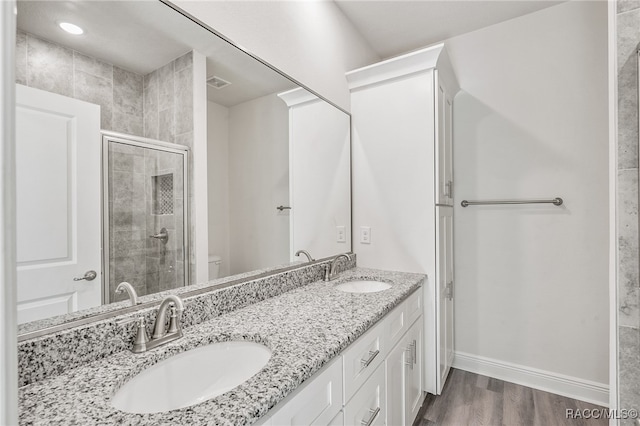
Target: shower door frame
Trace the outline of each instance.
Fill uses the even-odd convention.
[[[101,131],[102,139],[102,168],[101,172],[102,186],[102,246],[103,279],[102,284],[102,305],[110,304],[109,283],[110,276],[109,265],[110,250],[109,237],[109,181],[108,177],[109,165],[109,143],[113,142],[170,153],[182,155],[183,159],[183,242],[182,246],[184,278],[184,287],[190,285],[190,248],[189,205],[191,201],[189,197],[189,156],[190,148],[186,146],[167,142],[110,131]]]

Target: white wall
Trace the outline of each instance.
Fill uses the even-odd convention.
[[[284,102],[273,93],[229,108],[229,190],[230,222],[230,273],[235,274],[289,262],[289,210],[280,212],[275,208],[280,205],[287,206],[289,201],[288,110]]]
[[[289,115],[290,121],[290,165],[291,181],[290,185],[291,213],[291,254],[300,249],[306,249],[316,259],[332,256],[338,253],[351,251],[350,146],[350,121],[349,116],[316,97],[316,100],[291,107]],[[337,242],[337,226],[344,227],[345,241]]]
[[[246,1],[174,0],[174,4],[217,30],[236,43],[317,92],[343,108],[349,110],[349,94],[344,76],[346,71],[375,62],[380,59],[332,1],[315,0],[311,1]]]
[[[229,276],[229,265],[230,261],[229,246],[229,143],[228,135],[229,131],[229,109],[225,107],[212,102],[208,102],[207,120],[208,134],[207,165],[208,175],[208,226],[209,255],[219,255],[222,259],[219,272],[219,277]]]
[[[454,150],[455,166],[455,247],[456,275],[455,297],[456,351],[600,383],[608,384],[608,218],[607,2],[569,2],[449,40],[449,53],[463,91],[455,100]],[[558,197],[565,199],[565,206],[458,207],[461,199],[522,198]]]
[[[0,210],[0,300],[0,424],[17,424],[18,415],[17,356],[16,294],[15,243],[15,137],[14,129],[15,95],[15,65],[14,57],[15,35],[15,1],[2,1],[0,5],[0,82],[0,128],[3,143],[0,152],[0,185],[1,189]]]
[[[190,216],[192,220],[190,225],[192,240],[190,244],[192,248],[191,259],[192,271],[191,282],[200,283],[208,281],[208,215],[207,210],[208,206],[207,199],[207,110],[206,87],[206,57],[197,51],[193,51],[193,144],[191,153],[193,168],[193,185],[190,190],[191,206],[192,212]]]

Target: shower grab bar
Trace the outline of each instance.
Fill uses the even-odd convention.
[[[464,207],[475,205],[492,205],[515,204],[554,204],[555,206],[559,206],[563,204],[563,198],[557,197],[553,199],[541,199],[519,200],[496,200],[474,201],[464,200],[461,202],[461,206]]]

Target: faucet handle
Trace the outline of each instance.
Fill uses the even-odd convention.
[[[133,322],[137,322],[137,327],[133,345],[132,352],[137,353],[146,352],[146,346],[149,341],[149,339],[146,328],[146,321],[144,317],[140,316],[141,317],[136,317],[124,319],[116,321],[116,325],[123,325],[128,324]]]
[[[180,323],[178,317],[178,311],[175,305],[170,306],[170,316],[169,327],[167,331],[168,334],[176,333],[181,331]]]

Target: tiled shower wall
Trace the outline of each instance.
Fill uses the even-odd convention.
[[[120,300],[123,296],[116,296],[114,292],[117,284],[123,281],[129,282],[140,296],[175,288],[184,285],[183,246],[183,155],[117,143],[111,143],[109,149],[110,202],[109,209],[110,230],[109,247],[110,253],[109,272],[109,293],[111,301]],[[154,180],[171,175],[172,185],[166,191],[170,197],[162,210],[157,209],[154,203],[163,192],[154,187]],[[170,238],[166,244],[149,236],[160,232],[165,227]]]
[[[100,105],[101,109],[101,128],[143,137],[143,76],[128,71],[65,47],[50,42],[24,32],[18,31],[16,39],[16,82],[28,86]]]
[[[16,83],[101,105],[101,128],[135,136],[141,136],[193,147],[193,54],[189,52],[144,76],[129,71],[27,33],[18,31],[16,45]],[[110,301],[114,300],[114,287],[121,281],[130,281],[142,295],[183,285],[182,274],[182,248],[175,245],[183,236],[171,235],[168,247],[159,247],[159,241],[149,239],[148,235],[161,230],[160,221],[171,233],[183,231],[174,221],[183,219],[181,207],[178,215],[152,215],[148,205],[152,174],[159,173],[160,167],[167,172],[166,161],[161,159],[162,153],[128,150],[121,144],[113,154],[114,161],[110,163],[110,171],[113,175],[111,201],[116,207],[110,220],[110,280],[109,284]],[[189,184],[193,189],[192,160],[189,155]],[[182,185],[182,172],[177,179],[174,185]],[[180,199],[178,203],[182,204],[182,191],[176,191]],[[170,250],[166,254],[160,248]]]
[[[158,69],[148,74],[144,78],[144,136],[193,148],[194,121],[193,108],[193,82],[194,68],[193,53],[189,52]],[[189,240],[191,259],[186,260],[189,266],[191,277],[195,277],[195,264],[193,260],[195,235],[194,220],[190,213],[189,224]],[[188,156],[189,212],[195,211],[193,191],[194,186],[193,163],[192,150]]]
[[[618,1],[617,6],[617,55],[618,77],[618,239],[618,292],[619,296],[618,323],[619,342],[618,353],[619,409],[640,409],[640,321],[639,298],[640,293],[639,270],[638,185],[638,85],[637,50],[640,45],[640,1]],[[623,419],[620,424],[627,425],[634,424],[632,419]]]

